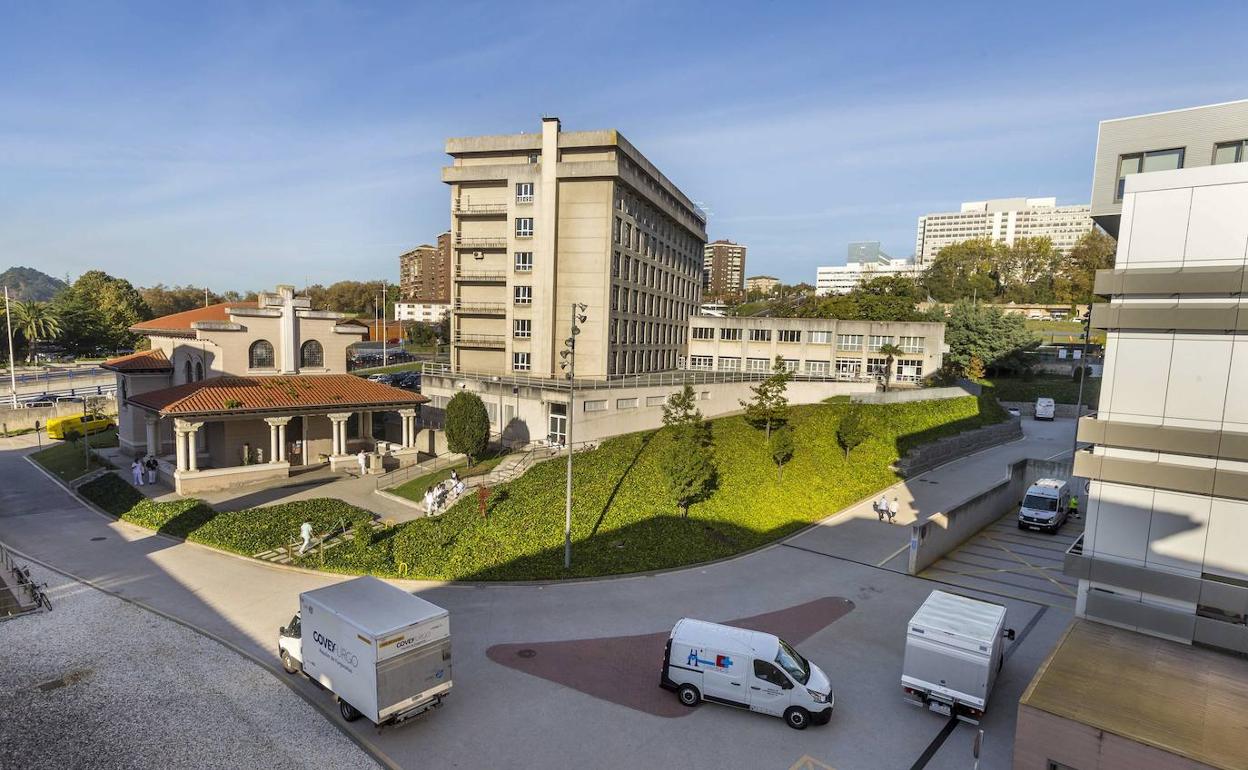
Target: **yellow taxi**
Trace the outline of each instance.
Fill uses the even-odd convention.
[[[105,431],[114,426],[112,419],[105,415],[76,415],[49,419],[46,426],[47,437],[54,439],[65,439],[76,438]]]

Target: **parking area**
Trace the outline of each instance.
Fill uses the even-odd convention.
[[[1071,516],[1056,534],[1018,529],[1015,510],[1010,510],[990,526],[921,573],[922,577],[966,588],[994,593],[1073,611],[1077,593],[1077,580],[1067,577],[1062,572],[1065,552],[1083,532],[1084,519]]]

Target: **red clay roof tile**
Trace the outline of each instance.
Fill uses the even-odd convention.
[[[257,308],[257,301],[243,301],[214,304],[137,323],[130,327],[130,331],[141,332],[157,332],[161,331],[184,332],[191,332],[193,322],[202,321],[229,321],[229,315],[227,309],[231,307],[244,308]]]
[[[162,349],[141,351],[107,360],[101,364],[101,368],[119,372],[166,371],[172,371],[172,366]]]
[[[127,399],[129,403],[170,416],[215,415],[324,409],[328,411],[376,408],[411,408],[430,400],[425,396],[347,374],[326,375],[281,375],[250,377],[222,376],[136,395]]]

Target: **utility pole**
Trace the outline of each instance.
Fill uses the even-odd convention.
[[[205,285],[204,290],[204,307],[209,307],[209,289]]]
[[[576,336],[581,332],[578,323],[583,323],[588,318],[583,314],[587,305],[580,303],[573,303],[571,307],[571,336],[565,340],[565,347],[560,353],[562,360],[559,367],[566,372],[565,377],[569,383],[567,411],[567,460],[565,502],[565,535],[564,566],[565,570],[570,569],[571,563],[571,530],[573,451],[573,428],[575,373],[575,352]]]
[[[12,408],[17,409],[17,398],[13,337],[11,325],[9,292],[7,285],[4,287],[5,309],[6,323],[9,354],[9,363],[11,386],[11,402]]]
[[[1083,332],[1083,341],[1080,365],[1080,373],[1078,393],[1075,413],[1076,429],[1072,445],[1072,463],[1078,448],[1078,440],[1077,435],[1079,418],[1081,414],[1084,383],[1087,373],[1088,348],[1089,344],[1092,304],[1088,303]]]
[[[387,342],[388,334],[386,328],[386,316],[387,312],[386,291],[386,282],[383,278],[382,285],[382,299],[380,311],[381,315],[382,333],[382,340],[383,366],[387,365]]]

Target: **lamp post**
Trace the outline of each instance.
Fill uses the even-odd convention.
[[[565,498],[565,532],[564,569],[570,569],[571,561],[571,531],[573,446],[572,448],[574,404],[575,370],[575,352],[576,336],[581,332],[578,323],[584,323],[587,317],[583,314],[587,306],[581,303],[573,303],[571,307],[571,336],[565,340],[565,346],[560,355],[561,359],[560,366],[564,371],[569,384],[566,421],[567,464]]]
[[[11,385],[11,398],[12,408],[17,409],[17,396],[15,366],[12,329],[11,326],[9,294],[7,284],[4,288],[5,310],[7,334],[9,353],[9,365]]]
[[[1072,463],[1078,448],[1078,440],[1077,436],[1078,424],[1081,414],[1084,383],[1087,374],[1089,341],[1092,304],[1088,303],[1083,332],[1083,341],[1080,365],[1080,373],[1078,393],[1075,413],[1076,427],[1075,434],[1072,445]]]

